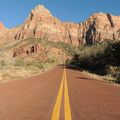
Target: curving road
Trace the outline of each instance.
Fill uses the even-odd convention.
[[[79,71],[73,68],[65,68],[62,66],[58,66],[53,69],[44,73],[43,74],[21,80],[14,81],[0,84],[0,120],[120,120],[120,86],[118,86],[91,78],[90,76],[86,75]]]

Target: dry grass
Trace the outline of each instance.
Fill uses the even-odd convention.
[[[65,63],[65,59],[63,59],[63,55],[67,56],[71,56],[75,52],[74,47],[71,46],[67,44],[61,42],[57,43],[50,41],[39,39],[30,38],[30,39],[23,40],[19,41],[15,41],[3,44],[4,45],[0,45],[0,82],[8,81],[10,80],[17,79],[30,76],[36,74],[40,73],[49,69],[50,69],[56,65],[59,64]],[[14,49],[28,46],[36,44],[39,43],[45,47],[46,51],[39,52],[33,53],[29,55],[27,55],[23,57],[19,57],[13,58],[13,51]]]

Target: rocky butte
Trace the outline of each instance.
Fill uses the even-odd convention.
[[[38,5],[36,8],[31,11],[28,17],[23,24],[17,27],[10,29],[5,28],[3,24],[0,23],[0,42],[16,41],[24,39],[33,37],[34,38],[42,38],[46,40],[50,40],[55,42],[57,41],[61,41],[75,45],[75,46],[87,44],[93,44],[97,42],[101,42],[105,40],[120,40],[120,16],[114,16],[110,14],[100,13],[96,13],[91,16],[85,21],[81,23],[63,22],[62,22],[51,14],[51,12],[42,5]]]

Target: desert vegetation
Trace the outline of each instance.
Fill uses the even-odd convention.
[[[35,38],[30,38],[24,40],[7,43],[1,46],[0,47],[0,81],[6,81],[10,79],[16,79],[38,73],[46,70],[51,68],[56,65],[60,64],[64,64],[66,59],[67,64],[68,63],[73,64],[80,68],[81,69],[86,70],[92,73],[99,74],[97,75],[103,76],[104,79],[107,79],[113,81],[117,83],[120,83],[120,42],[118,41],[108,41],[106,40],[105,42],[99,43],[93,45],[89,45],[77,47],[73,46],[70,44],[58,41],[59,42],[53,42],[45,39]],[[21,56],[13,57],[13,50],[15,49],[24,48],[28,46],[37,45],[35,44],[40,44],[46,49],[42,51],[38,51],[34,53],[28,54],[24,56]],[[62,53],[56,52],[54,52],[57,50],[61,52]],[[68,59],[64,58],[65,55]],[[53,50],[50,49],[52,48]]]
[[[80,48],[79,53],[80,54],[75,54],[71,62],[71,64],[74,64],[80,68],[84,70],[86,70],[92,73],[94,73],[103,76],[103,78],[110,80],[117,83],[120,83],[120,42],[118,41],[107,41],[106,39],[106,42],[104,42],[97,44],[89,46],[84,46]]]
[[[44,71],[51,68],[56,65],[65,63],[65,59],[64,59],[63,55],[69,58],[75,54],[77,53],[77,48],[67,43],[59,42],[54,42],[43,39],[37,38],[39,39],[34,38],[31,38],[23,40],[19,41],[16,41],[4,44],[0,46],[0,81],[7,81],[11,79],[16,79],[29,76],[29,75],[36,74],[40,72]],[[43,51],[39,51],[29,54],[22,56],[13,57],[13,51],[20,48],[25,48],[29,46],[37,45],[38,44],[39,44],[45,48]]]

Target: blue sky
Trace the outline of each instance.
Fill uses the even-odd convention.
[[[102,12],[111,13],[115,15],[120,15],[120,0],[0,0],[0,20],[5,26],[9,28],[22,24],[28,15],[29,13],[36,5],[41,4],[45,6],[51,11],[52,11],[52,14],[63,21],[68,21],[79,22],[83,21],[89,17],[92,14],[96,12]]]

